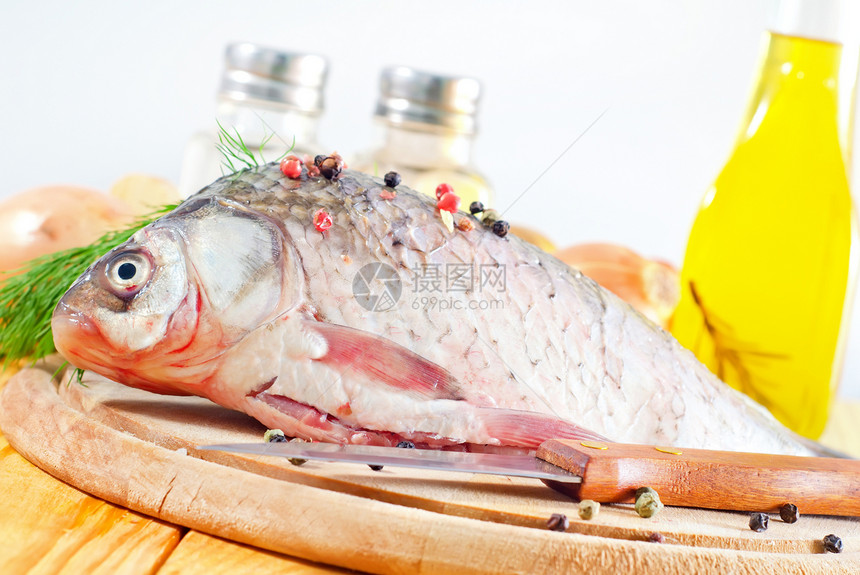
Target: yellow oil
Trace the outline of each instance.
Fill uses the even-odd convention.
[[[771,33],[754,96],[732,155],[703,200],[691,232],[682,269],[682,298],[671,324],[671,332],[720,378],[766,406],[783,424],[808,437],[817,438],[823,430],[840,371],[842,342],[839,331],[849,282],[853,211],[838,123],[838,79],[841,45]]]

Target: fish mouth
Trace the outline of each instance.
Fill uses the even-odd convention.
[[[133,372],[124,368],[120,359],[124,357],[122,353],[117,353],[100,329],[96,321],[61,300],[57,306],[52,317],[51,326],[55,348],[70,364],[77,368],[94,372],[129,386],[161,394],[182,394],[182,393],[135,376]]]
[[[91,369],[93,363],[88,359],[93,349],[98,349],[92,342],[97,341],[101,344],[105,341],[100,331],[93,321],[85,315],[69,306],[66,302],[60,301],[53,313],[51,327],[55,347],[59,353],[76,366],[85,369]]]
[[[55,348],[70,364],[77,368],[98,373],[115,381],[123,381],[124,374],[121,370],[108,367],[113,365],[111,347],[94,320],[61,301],[56,308],[52,318],[51,327]]]

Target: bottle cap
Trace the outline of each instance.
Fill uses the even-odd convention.
[[[476,116],[481,86],[477,80],[472,78],[444,76],[416,70],[406,67],[392,67],[383,70],[380,79],[380,94],[375,115],[395,124],[414,123],[438,126],[462,133],[474,133],[476,129]]]
[[[320,55],[289,53],[245,42],[228,45],[225,51],[225,69],[222,76],[220,96],[236,100],[255,100],[286,105],[310,113],[319,113],[324,109],[323,94],[327,72],[327,60]]]
[[[860,14],[856,0],[780,0],[777,7],[772,31],[786,35],[803,37],[818,40],[842,43],[856,39],[858,31],[858,18]]]

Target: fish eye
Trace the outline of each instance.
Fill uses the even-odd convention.
[[[117,254],[108,264],[105,269],[106,278],[113,291],[119,296],[135,295],[149,279],[152,271],[152,266],[149,258],[137,251],[128,251]]]

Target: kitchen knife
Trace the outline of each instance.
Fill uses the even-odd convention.
[[[603,503],[633,503],[637,488],[648,486],[657,491],[663,503],[668,505],[742,511],[778,512],[783,503],[793,503],[802,514],[860,516],[860,461],[843,459],[761,454],[560,439],[546,441],[538,448],[536,456],[452,452],[432,450],[316,443],[262,443],[207,445],[199,449],[306,459],[518,476],[539,478],[551,487],[576,499],[590,499]]]

